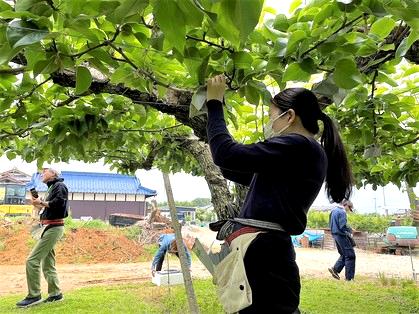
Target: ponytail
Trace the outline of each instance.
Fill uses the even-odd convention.
[[[345,199],[349,199],[352,192],[353,179],[349,163],[346,154],[344,146],[342,142],[335,124],[329,116],[322,112],[320,112],[319,119],[323,122],[324,127],[320,142],[325,150],[328,160],[328,165],[326,177],[326,189],[329,200],[339,203]]]
[[[331,118],[321,111],[317,98],[310,90],[303,88],[288,88],[275,95],[271,102],[283,111],[293,109],[300,118],[304,128],[313,134],[319,133],[318,119],[322,121],[324,125],[324,129],[321,138],[321,143],[326,153],[328,160],[328,165],[326,177],[326,189],[329,200],[339,203],[345,199],[349,199],[352,191],[352,186],[353,180],[350,168],[342,141],[335,125]]]

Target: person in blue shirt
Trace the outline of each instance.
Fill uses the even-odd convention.
[[[331,232],[336,244],[337,249],[340,255],[334,266],[328,269],[334,278],[339,280],[340,278],[339,274],[345,266],[345,279],[349,281],[354,279],[355,271],[355,265],[356,255],[350,238],[352,237],[352,229],[348,226],[347,219],[347,212],[353,212],[353,203],[348,200],[344,200],[336,207],[331,212],[329,220],[329,225]]]
[[[151,265],[152,272],[152,276],[154,276],[155,272],[161,270],[166,253],[175,254],[178,258],[179,255],[174,232],[169,234],[164,234],[159,237],[159,249],[153,259],[152,266]],[[184,245],[187,257],[187,263],[190,270],[191,267],[191,258],[190,254],[184,243]]]

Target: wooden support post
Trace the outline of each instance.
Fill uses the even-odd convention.
[[[163,173],[163,177],[167,196],[168,206],[169,206],[172,223],[173,228],[175,232],[176,243],[178,249],[182,272],[190,310],[190,313],[195,314],[199,314],[199,309],[194,291],[190,272],[187,263],[187,259],[186,252],[184,247],[183,240],[181,232],[181,227],[178,221],[175,203],[168,173]]]

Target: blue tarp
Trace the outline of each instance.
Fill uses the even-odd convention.
[[[296,247],[301,247],[301,243],[300,241],[303,237],[307,237],[310,243],[311,242],[312,242],[323,239],[324,235],[324,231],[322,230],[305,230],[302,234],[294,236],[291,236],[293,245]]]

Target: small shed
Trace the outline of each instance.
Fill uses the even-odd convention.
[[[189,216],[191,221],[195,220],[196,210],[196,208],[194,207],[176,206],[177,216],[178,220],[183,222],[187,219],[185,218]],[[162,215],[166,216],[166,217],[170,218],[170,212],[169,208],[162,208],[160,211]]]

